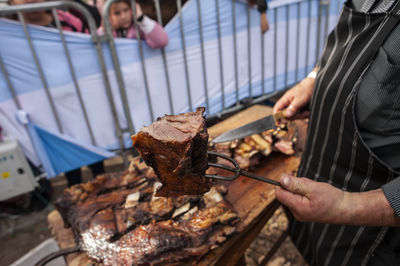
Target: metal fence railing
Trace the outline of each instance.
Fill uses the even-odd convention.
[[[212,31],[215,43],[210,42],[210,31],[204,32],[210,24],[205,18],[204,6],[212,1],[189,0],[182,8],[182,0],[176,0],[177,14],[175,19],[179,21],[179,34],[173,45],[181,47],[172,51],[167,47],[160,50],[160,66],[163,74],[159,78],[165,80],[166,96],[164,100],[169,109],[165,113],[180,113],[175,103],[181,98],[187,99],[187,110],[195,110],[199,101],[193,94],[198,93],[199,81],[202,85],[202,103],[206,106],[208,120],[213,120],[240,110],[250,105],[262,102],[280,93],[302,79],[313,67],[316,63],[329,30],[333,25],[343,1],[337,0],[283,0],[269,2],[268,16],[271,27],[270,31],[263,35],[254,29],[254,12],[248,5],[245,12],[240,13],[240,8],[234,0],[230,1],[230,19],[221,10],[227,3],[220,0],[213,0],[215,27]],[[79,108],[83,115],[90,141],[94,145],[99,145],[87,108],[87,104],[82,96],[82,86],[76,72],[76,64],[70,50],[68,41],[62,29],[56,9],[66,10],[73,8],[82,13],[88,23],[92,45],[97,57],[97,66],[101,71],[102,81],[105,91],[118,145],[115,149],[121,153],[130,147],[126,141],[126,135],[134,134],[141,125],[135,124],[135,118],[144,114],[132,112],[133,105],[129,97],[130,93],[124,72],[123,60],[125,55],[121,53],[113,37],[109,16],[110,7],[115,0],[108,0],[103,9],[104,26],[104,34],[98,35],[94,20],[88,11],[79,4],[69,1],[55,1],[15,6],[0,7],[0,16],[16,15],[22,26],[37,73],[40,79],[52,112],[41,115],[54,117],[58,132],[69,134],[70,130],[66,131],[57,105],[54,101],[54,93],[50,87],[39,56],[22,13],[43,10],[51,11],[55,21],[64,54],[59,57],[65,57],[75,92],[79,100]],[[138,50],[133,52],[139,54],[144,89],[148,120],[153,121],[158,116],[157,109],[159,102],[153,102],[154,90],[150,83],[154,77],[149,75],[145,48],[138,33]],[[183,72],[179,75],[184,81],[186,95],[174,95],[172,72],[175,66],[170,60],[170,54],[182,53]],[[4,54],[0,53],[0,69],[3,77],[0,81],[10,92],[17,109],[24,109],[3,58]],[[195,2],[198,30],[196,34],[188,37],[184,17],[185,7],[191,2]],[[193,59],[192,52],[200,53],[195,58],[199,78],[193,82]],[[161,24],[162,19],[159,0],[154,0],[157,17],[157,21]],[[232,54],[226,55],[227,37],[231,38]],[[120,98],[114,95],[111,80],[115,80]],[[113,75],[111,78],[107,63],[108,58],[112,61]],[[135,7],[136,1],[132,0],[132,13],[136,13]],[[198,47],[194,49],[192,43],[198,37]],[[139,32],[137,21],[134,20],[136,32]],[[231,58],[233,65],[226,63],[227,58]],[[211,58],[215,63],[210,67]],[[210,46],[214,49],[210,56]]]
[[[98,63],[102,72],[103,81],[109,101],[116,131],[116,135],[119,141],[122,151],[124,148],[124,142],[122,138],[122,134],[117,115],[106,67],[104,61],[104,57],[101,45],[102,39],[97,33],[97,28],[93,18],[89,12],[82,6],[74,2],[66,1],[55,1],[51,2],[11,6],[0,9],[0,16],[17,15],[19,21],[24,29],[25,37],[29,45],[30,50],[36,66],[36,69],[44,87],[48,101],[51,107],[51,113],[55,120],[60,133],[65,132],[60,121],[59,114],[55,105],[42,67],[34,46],[32,42],[31,37],[24,18],[23,13],[46,10],[52,12],[59,33],[60,41],[63,46],[66,59],[68,62],[70,72],[79,100],[80,107],[85,119],[86,125],[89,132],[91,141],[93,145],[97,144],[93,134],[92,126],[89,120],[84,101],[81,96],[81,89],[77,79],[74,65],[70,56],[68,44],[65,40],[64,34],[56,10],[66,10],[73,8],[79,11],[87,21],[94,49],[96,50],[98,58]],[[0,64],[3,75],[12,94],[15,104],[18,109],[24,109],[17,97],[16,90],[8,77],[7,70],[0,57]],[[42,115],[49,116],[50,114],[44,114]]]

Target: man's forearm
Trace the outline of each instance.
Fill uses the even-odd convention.
[[[346,192],[325,182],[319,182],[303,177],[296,177],[286,174],[281,177],[281,183],[283,188],[279,187],[276,188],[276,196],[279,201],[290,209],[296,219],[305,222],[316,222],[330,224],[336,224],[362,226],[400,226],[400,218],[389,203],[385,195],[381,189],[364,192]]]
[[[367,192],[353,193],[346,192],[347,202],[343,206],[344,211],[342,215],[343,219],[344,219],[343,224],[346,224],[362,226],[400,226],[400,218],[398,217],[389,203],[381,188]]]

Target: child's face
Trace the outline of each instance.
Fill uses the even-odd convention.
[[[113,29],[124,28],[129,28],[131,25],[133,20],[132,17],[132,11],[130,7],[127,3],[123,2],[112,3],[110,10],[110,16],[109,16],[111,24],[113,28]]]

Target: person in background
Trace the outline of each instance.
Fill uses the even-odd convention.
[[[55,20],[51,12],[45,10],[41,11],[27,12],[22,13],[26,23],[41,26],[56,28]],[[78,18],[66,11],[56,10],[63,30],[68,31],[86,33],[87,31],[83,25],[82,21]],[[8,5],[17,5],[37,3],[41,3],[46,0],[8,0]]]
[[[109,19],[111,24],[114,37],[131,38],[136,38],[136,31],[134,23],[132,10],[131,5],[131,1],[127,0],[117,0],[111,4],[109,12]],[[143,14],[140,4],[136,3],[136,19],[138,23],[140,34],[141,39],[145,40],[150,47],[154,49],[165,47],[168,43],[169,39],[167,34],[162,27],[155,21]],[[102,27],[97,30],[100,34],[104,32]]]

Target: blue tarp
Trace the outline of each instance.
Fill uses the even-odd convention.
[[[76,140],[66,136],[52,133],[38,126],[28,122],[28,129],[33,140],[37,152],[41,160],[44,169],[47,174],[47,177],[54,177],[61,173],[73,170],[85,165],[89,165],[108,158],[115,156],[115,154],[94,146],[87,144],[80,143]]]

